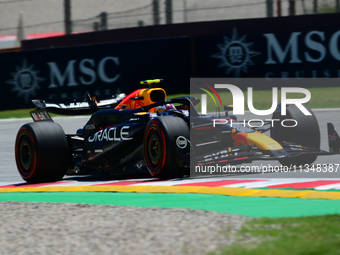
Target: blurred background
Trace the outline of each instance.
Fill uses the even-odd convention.
[[[221,20],[259,18],[339,12],[339,0],[213,0],[207,1],[201,0],[89,0],[0,0],[0,49],[16,47],[15,41],[19,32],[19,39],[33,39],[61,35],[65,33],[79,33],[102,30],[164,24]]]
[[[140,87],[139,80],[154,78],[162,78],[166,81],[162,85],[170,95],[190,92],[190,77],[263,78],[263,82],[253,88],[259,90],[268,90],[277,85],[274,79],[287,80],[282,86],[291,86],[291,79],[303,82],[294,85],[306,88],[317,88],[314,93],[319,94],[321,90],[330,92],[322,97],[322,107],[335,108],[340,107],[337,96],[340,92],[338,82],[325,82],[326,78],[340,78],[340,55],[339,0],[139,0],[0,0],[0,91],[5,96],[0,103],[0,110],[32,108],[31,100],[36,98],[58,100],[62,98],[79,99],[88,93],[92,96],[109,96],[120,93],[129,93]],[[314,78],[316,82],[307,82],[303,78]]]

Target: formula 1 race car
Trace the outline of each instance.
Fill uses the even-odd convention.
[[[201,116],[194,107],[201,101],[195,97],[180,97],[167,99],[165,90],[156,86],[162,79],[141,81],[149,88],[139,89],[126,96],[122,94],[106,98],[92,97],[87,95],[81,100],[55,102],[42,100],[31,100],[38,108],[30,113],[35,123],[24,124],[18,132],[15,145],[15,156],[17,167],[23,179],[29,182],[44,182],[61,180],[67,172],[75,172],[83,174],[103,173],[113,175],[148,172],[153,176],[163,179],[183,176],[188,174],[191,166],[195,164],[201,166],[217,163],[232,164],[248,163],[256,160],[277,160],[284,165],[312,164],[319,155],[328,155],[340,153],[340,139],[332,124],[328,124],[330,152],[320,150],[320,130],[315,116],[306,116],[294,105],[287,106],[287,118],[298,120],[299,126],[287,128],[275,124],[267,128],[252,128],[237,121],[236,117],[228,114],[232,106],[225,106],[225,116]],[[64,115],[92,115],[84,127],[71,134],[65,134],[61,126],[53,121],[49,113]],[[279,106],[274,113],[273,119],[282,119]],[[271,130],[271,137],[262,133]],[[265,122],[265,125],[274,124]]]

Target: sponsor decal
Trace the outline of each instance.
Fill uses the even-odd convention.
[[[177,137],[176,141],[176,145],[181,149],[183,149],[187,147],[187,139],[185,137],[181,136]]]
[[[34,121],[46,121],[51,120],[50,116],[45,112],[31,112],[31,115]]]
[[[296,146],[292,145],[290,147],[291,150],[304,151],[304,149],[299,147],[300,146]]]
[[[228,157],[230,152],[232,151],[227,150],[223,150],[221,151],[216,153],[212,153],[204,156],[204,161],[206,162],[218,159],[222,159]],[[233,154],[236,155],[236,154],[237,153]]]
[[[123,127],[119,129],[116,127],[112,127],[101,130],[96,133],[88,138],[89,143],[90,142],[103,141],[117,141],[126,140],[130,140],[134,139],[132,137],[128,137],[129,135],[128,128],[129,130],[130,126],[123,126]]]

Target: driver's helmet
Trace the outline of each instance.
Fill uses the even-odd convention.
[[[166,112],[169,111],[175,111],[176,109],[174,105],[172,104],[165,104],[167,105],[163,105],[161,106],[155,107],[155,111],[156,113],[158,112],[163,115],[167,115]]]
[[[167,104],[165,105],[166,109],[166,110],[175,111],[176,111],[176,107],[172,104]]]
[[[155,107],[155,112],[158,113],[156,112],[163,113],[167,110],[165,106],[163,105]]]

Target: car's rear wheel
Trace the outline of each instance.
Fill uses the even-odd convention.
[[[68,168],[69,160],[69,150],[67,140],[64,132],[60,125],[52,122],[41,122],[37,123],[29,123],[22,126],[19,130],[16,138],[15,149],[15,157],[18,170],[24,180],[31,183],[44,182],[57,181],[62,179]]]
[[[278,105],[278,109],[274,113],[272,119],[279,119],[280,122],[275,122],[274,128],[271,129],[271,137],[279,142],[290,142],[298,144],[302,146],[307,147],[319,149],[320,147],[320,131],[319,127],[318,122],[315,115],[309,107],[304,105],[305,108],[313,115],[304,115],[299,108],[295,105],[288,105],[286,109],[286,116],[282,116],[280,109],[281,105]],[[288,159],[279,160],[280,163],[285,166],[294,165],[298,165],[311,164],[318,158],[315,154],[306,156]],[[291,119],[297,121],[298,124],[294,127],[284,127],[279,124],[285,119]],[[286,125],[294,125],[293,121],[289,124],[287,120]]]
[[[188,127],[185,121],[178,117],[168,117],[162,116],[153,119],[147,126],[144,137],[144,155],[145,163],[151,175],[162,179],[180,177],[184,175],[183,168],[177,164],[176,154],[181,150],[189,150],[189,144],[187,141],[190,136]]]

